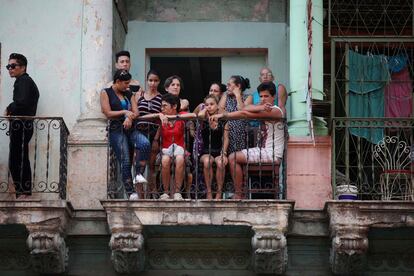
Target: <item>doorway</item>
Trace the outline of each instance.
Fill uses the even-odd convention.
[[[203,101],[204,97],[208,94],[209,88],[212,82],[221,82],[222,70],[221,57],[151,57],[150,59],[151,69],[157,70],[160,75],[161,81],[158,89],[162,94],[165,90],[163,85],[165,81],[169,76],[176,75],[180,76],[182,78],[184,87],[181,91],[180,98],[187,99],[190,103],[190,110],[192,111],[197,105]]]

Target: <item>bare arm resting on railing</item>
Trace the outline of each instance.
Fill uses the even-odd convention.
[[[139,120],[160,120],[162,124],[166,124],[169,120],[180,119],[192,119],[197,117],[197,115],[193,113],[184,113],[176,115],[166,115],[162,113],[153,113],[155,114],[150,114],[139,117],[138,121]]]
[[[263,111],[264,107],[263,105],[260,106],[256,106],[259,107],[257,108],[263,110],[261,111],[249,111],[245,110],[228,113],[217,114],[210,117],[210,121],[216,121],[219,119],[265,119],[274,120],[283,118],[283,113],[280,108],[276,107],[277,108],[272,108],[268,111]]]

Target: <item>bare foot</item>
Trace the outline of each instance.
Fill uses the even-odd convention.
[[[207,198],[208,200],[212,200],[212,193],[211,192],[207,192]]]

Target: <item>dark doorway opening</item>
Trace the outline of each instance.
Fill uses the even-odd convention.
[[[163,93],[164,91],[164,82],[166,78],[173,75],[177,75],[182,78],[184,87],[181,92],[180,97],[189,100],[190,104],[190,110],[192,111],[197,105],[203,101],[203,99],[208,93],[209,88],[212,82],[221,82],[221,57],[151,57],[150,61],[151,69],[154,69],[159,72],[161,78],[161,82],[158,90]]]

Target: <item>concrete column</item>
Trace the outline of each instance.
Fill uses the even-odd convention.
[[[99,200],[106,199],[107,165],[106,119],[100,110],[99,93],[111,79],[112,69],[112,46],[113,6],[112,0],[83,0],[82,7],[81,63],[80,67],[81,79],[80,115],[70,135],[68,163],[68,198],[75,208],[102,208]]]
[[[101,127],[105,124],[106,120],[101,111],[99,99],[99,93],[111,79],[112,71],[112,38],[113,16],[113,9],[112,0],[84,0],[82,10],[81,62],[81,82],[80,115],[72,133],[74,140],[97,140],[102,139]],[[96,127],[100,127],[98,133]]]
[[[289,131],[292,136],[306,136],[310,135],[307,119],[306,109],[306,98],[308,86],[308,67],[309,61],[307,27],[307,0],[296,0],[290,2],[290,85],[291,89],[290,94],[292,107],[291,112],[292,116],[289,122]],[[323,100],[323,27],[321,24],[323,21],[323,5],[322,0],[312,0],[312,15],[314,19],[312,23],[312,42],[313,46],[312,55],[312,93],[313,99]],[[314,118],[314,123],[315,135],[327,135],[326,123],[318,118]]]

